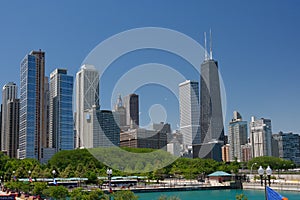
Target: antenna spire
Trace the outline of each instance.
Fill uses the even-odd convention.
[[[210,60],[214,59],[213,58],[212,51],[212,32],[210,28]]]
[[[205,56],[204,60],[206,61],[208,57],[207,52],[206,38],[206,32],[204,32],[204,43],[205,47],[204,45],[205,51]]]

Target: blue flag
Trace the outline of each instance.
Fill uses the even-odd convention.
[[[285,198],[282,196],[280,194],[269,187],[267,185],[266,189],[267,197],[268,200],[284,200],[288,198]]]

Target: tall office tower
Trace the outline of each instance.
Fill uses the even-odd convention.
[[[183,144],[185,152],[193,151],[192,150],[192,145],[199,144],[200,144],[200,137],[199,114],[199,86],[198,82],[188,80],[184,82],[179,84],[179,95],[180,117],[180,132],[182,133],[183,137]]]
[[[82,139],[85,133],[84,128],[83,130],[83,125],[86,119],[84,118],[86,117],[84,113],[85,109],[90,109],[94,106],[96,107],[96,111],[100,109],[99,96],[99,73],[96,68],[92,65],[88,65],[84,64],[80,69],[78,73],[77,71],[76,78],[76,135],[76,148],[79,148],[85,146],[85,144],[82,144]]]
[[[273,134],[272,136],[275,141],[276,141],[278,149],[277,150],[278,157],[286,160],[290,160],[295,162],[295,164],[299,165],[300,163],[300,137],[298,134],[288,133],[279,132],[278,134]]]
[[[241,145],[245,145],[247,142],[247,122],[242,120],[242,116],[236,111],[234,111],[233,116],[233,118],[229,124],[228,137],[228,141],[230,145],[229,152],[229,157],[230,161],[234,161],[236,160],[239,162],[243,161],[242,160],[242,156]]]
[[[215,160],[221,161],[221,147],[224,143],[224,130],[222,110],[221,97],[219,75],[218,62],[213,59],[212,54],[212,45],[210,45],[210,54],[209,59],[205,50],[205,57],[204,61],[201,65],[200,100],[200,119],[201,135],[201,139],[202,147],[200,155],[202,157],[211,158]],[[206,45],[206,36],[205,38],[205,47]]]
[[[40,160],[42,157],[42,147],[43,141],[47,141],[45,140],[47,130],[44,122],[46,119],[46,112],[44,108],[44,100],[45,95],[44,91],[45,81],[45,52],[40,51],[33,51],[29,54],[25,56],[21,63],[21,70],[20,99],[20,116],[19,149],[19,155],[21,159],[28,158],[35,158]]]
[[[120,142],[120,129],[114,118],[112,111],[104,110],[97,110],[95,105],[90,109],[86,109],[84,113],[85,115],[85,120],[83,124],[84,126],[85,133],[83,136],[82,141],[85,149],[86,148],[106,147],[115,146],[119,146]]]
[[[2,93],[2,121],[1,140],[2,142],[1,147],[1,151],[7,151],[8,149],[7,144],[7,140],[8,134],[9,134],[7,125],[8,125],[9,118],[7,118],[7,108],[8,102],[17,98],[17,85],[14,83],[13,82],[9,82],[3,86]]]
[[[73,88],[73,76],[67,74],[67,69],[55,69],[50,75],[50,107],[49,112],[50,110],[49,129],[49,135],[50,147],[55,148],[57,152],[61,150],[69,150],[74,149],[74,141],[73,118],[73,108],[72,104]]]
[[[135,128],[139,127],[139,96],[136,94],[131,94],[129,95],[124,97],[124,106],[126,110],[126,125],[130,127],[131,128]]]
[[[49,128],[50,113],[49,106],[50,108],[50,104],[49,97],[50,99],[49,82],[49,77],[45,77],[44,82],[44,106],[45,116],[44,125],[46,128],[45,137],[43,137],[44,141],[43,139],[42,144],[43,148],[49,148],[50,141],[49,132],[50,129]]]
[[[8,156],[12,158],[17,158],[18,156],[17,149],[18,151],[19,137],[19,107],[20,103],[19,99],[10,99],[7,103],[7,109],[6,111],[7,115],[5,116],[7,120],[6,123],[6,132],[5,130],[6,138],[6,144],[7,150],[6,148],[7,154]]]
[[[118,120],[117,119],[118,123],[118,124],[121,130],[125,130],[126,128],[126,110],[124,106],[123,107],[123,102],[120,94],[118,98],[117,101],[117,102],[114,109],[114,114]]]
[[[250,142],[252,146],[252,156],[253,158],[263,156],[272,156],[272,137],[271,120],[262,118],[260,119],[255,119],[255,117],[251,117],[250,128]]]

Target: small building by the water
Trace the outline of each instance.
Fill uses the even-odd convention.
[[[232,175],[223,171],[217,171],[213,173],[208,175],[209,179],[212,180],[217,180],[218,182],[231,181],[231,179]]]

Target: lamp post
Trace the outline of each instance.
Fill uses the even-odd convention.
[[[29,181],[29,191],[31,194],[31,181],[32,183],[31,173],[32,173],[29,169],[28,173]]]
[[[52,171],[53,177],[53,185],[56,185],[55,176],[56,172],[54,168]]]
[[[261,182],[261,186],[263,186],[263,179],[264,179],[265,195],[265,199],[267,200],[266,189],[267,183],[266,181],[268,177],[268,182],[269,186],[271,185],[271,181],[270,180],[272,172],[272,170],[269,165],[266,170],[266,175],[268,176],[262,176],[264,175],[264,171],[265,171],[262,167],[261,165],[258,170],[258,174],[260,175]]]
[[[29,182],[32,182],[31,175],[32,172],[29,170],[28,172]]]
[[[15,181],[15,171],[12,172],[13,176],[13,180]]]
[[[250,175],[250,181],[251,183],[252,173],[252,169],[254,165],[257,165],[257,163],[253,163],[251,166]]]
[[[112,173],[112,169],[107,169],[107,174],[109,182],[109,193],[111,193],[112,192],[111,187],[111,181]],[[109,194],[109,199],[111,199],[111,197]]]

